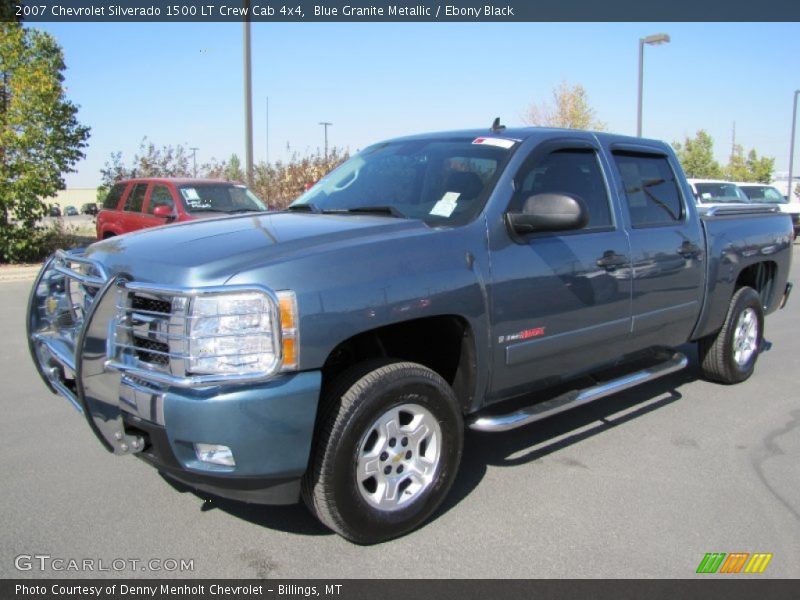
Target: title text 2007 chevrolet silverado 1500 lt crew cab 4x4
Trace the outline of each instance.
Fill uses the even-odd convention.
[[[674,348],[697,340],[704,376],[731,384],[750,377],[763,342],[764,316],[786,303],[793,228],[789,218],[768,207],[715,208],[701,217],[672,149],[660,142],[589,132],[541,129],[499,129],[419,135],[372,145],[333,171],[282,212],[233,216],[133,233],[93,244],[82,252],[58,253],[45,264],[31,292],[28,320],[31,353],[45,384],[71,401],[109,452],[137,455],[168,476],[208,493],[259,503],[293,503],[301,497],[322,522],[348,539],[369,544],[408,532],[428,518],[447,494],[460,463],[465,427],[487,432],[508,430],[682,368],[688,360]],[[595,382],[520,408],[519,396],[605,371]]]

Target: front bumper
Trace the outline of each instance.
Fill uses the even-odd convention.
[[[199,388],[173,387],[138,374],[134,378],[111,367],[108,354],[112,347],[115,281],[87,262],[87,268],[71,269],[63,265],[83,263],[77,255],[62,255],[46,263],[33,285],[27,315],[29,347],[38,371],[50,389],[68,399],[86,418],[91,428],[107,449],[116,454],[134,454],[169,476],[195,488],[226,498],[279,505],[298,501],[299,481],[307,467],[322,376],[316,371],[280,375],[266,381],[243,384],[220,384]],[[235,466],[224,466],[198,460],[194,448],[195,443],[228,445],[234,455]]]

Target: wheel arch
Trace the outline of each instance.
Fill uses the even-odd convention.
[[[691,337],[692,340],[698,340],[708,335],[716,333],[723,325],[731,298],[743,287],[752,287],[761,297],[764,313],[768,314],[776,309],[780,301],[780,288],[782,284],[779,280],[780,268],[778,263],[774,260],[753,260],[735,271],[724,274],[720,268],[707,284],[706,299],[707,304]]]
[[[474,332],[468,321],[459,315],[439,315],[390,324],[359,333],[339,343],[328,355],[323,366],[323,389],[332,384],[341,373],[355,364],[375,358],[389,358],[419,363],[438,373],[452,388],[464,413],[468,412],[474,401],[477,383],[477,357]]]
[[[734,293],[743,287],[751,287],[760,295],[765,312],[771,306],[775,296],[775,291],[776,277],[778,266],[774,261],[760,261],[743,268],[738,274],[734,288]]]

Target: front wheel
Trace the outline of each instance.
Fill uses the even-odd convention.
[[[385,362],[360,365],[340,376],[324,400],[310,466],[303,483],[303,497],[309,507],[323,523],[347,539],[362,544],[378,543],[409,532],[425,521],[444,499],[455,477],[463,447],[463,422],[459,404],[451,388],[436,372],[414,362]]]
[[[764,316],[761,296],[751,287],[743,287],[736,291],[731,300],[723,327],[718,332],[699,341],[699,353],[703,375],[709,380],[727,384],[739,383],[750,377],[754,370],[763,339]]]

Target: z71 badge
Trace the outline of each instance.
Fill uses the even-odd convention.
[[[524,340],[536,337],[543,336],[545,333],[545,327],[536,327],[505,336],[499,336],[498,343],[508,343],[513,341]]]

